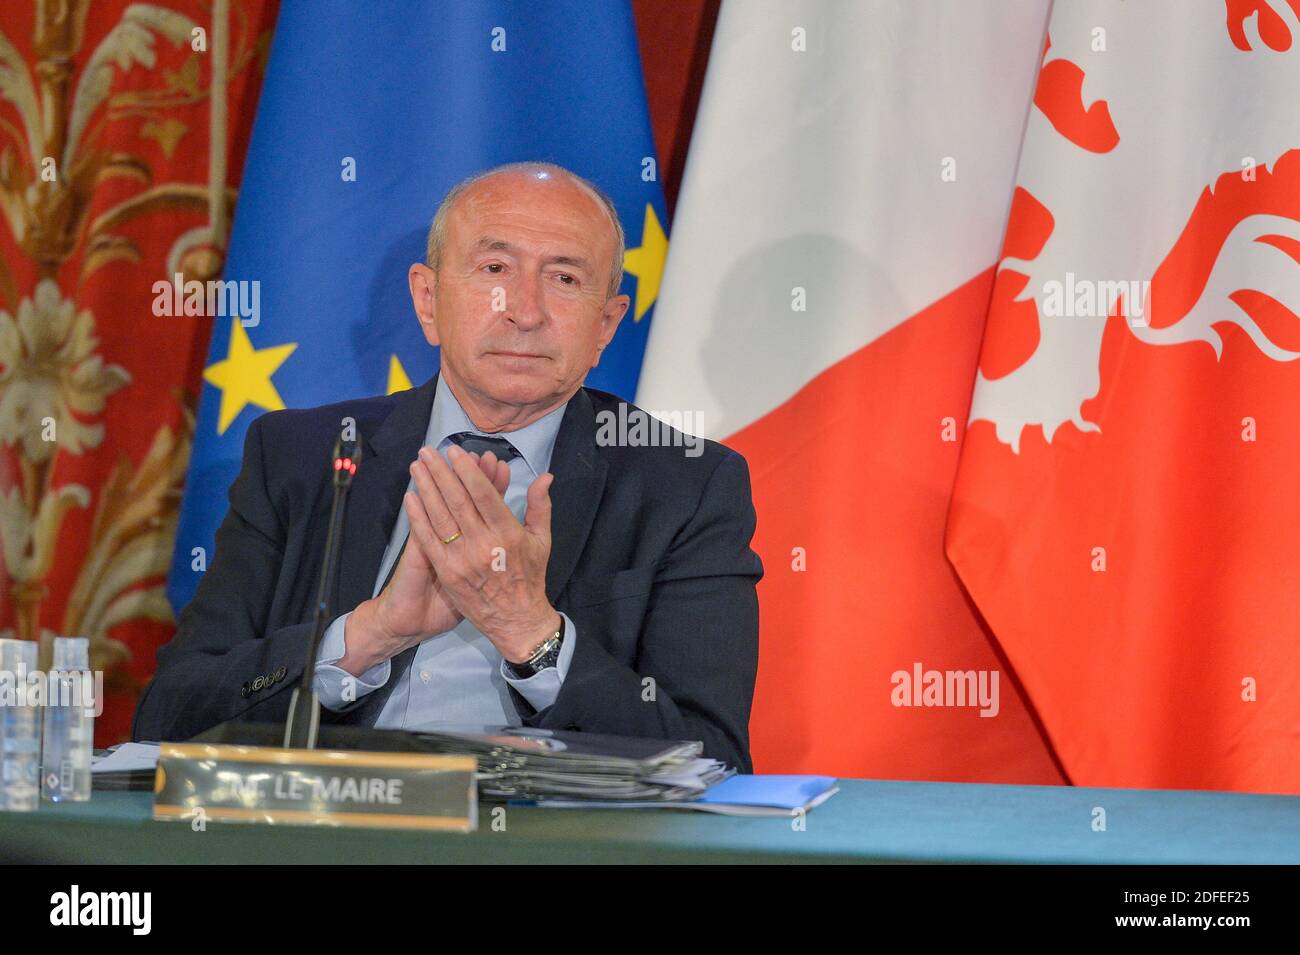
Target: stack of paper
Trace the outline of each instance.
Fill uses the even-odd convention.
[[[129,742],[120,745],[103,754],[98,753],[92,757],[92,780],[94,789],[115,790],[152,789],[159,752],[158,744]]]
[[[566,799],[588,801],[651,801],[657,803],[693,799],[734,773],[718,760],[702,757],[700,743],[509,727],[440,727],[413,732],[430,751],[458,755],[473,755],[478,761],[479,795],[490,798],[522,800]]]

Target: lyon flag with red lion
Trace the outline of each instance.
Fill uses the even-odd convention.
[[[1150,3],[725,4],[719,21],[637,403],[649,409],[685,407],[750,460],[759,522],[755,543],[764,560],[760,673],[751,734],[757,771],[834,771],[844,775],[1300,792],[1300,128],[1300,0]],[[897,683],[911,673],[987,673],[976,701],[900,696]]]

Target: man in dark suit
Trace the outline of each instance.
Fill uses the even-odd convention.
[[[314,684],[324,704],[323,722],[384,727],[488,723],[703,741],[705,753],[749,773],[748,723],[757,665],[757,585],[763,567],[750,545],[755,523],[746,463],[735,451],[659,425],[610,394],[581,386],[630,304],[619,292],[624,237],[612,204],[596,187],[559,167],[532,162],[498,168],[464,182],[444,198],[430,231],[427,263],[412,265],[408,278],[416,312],[430,345],[440,346],[440,373],[421,387],[394,395],[264,415],[251,425],[212,563],[137,707],[134,739],[186,739],[226,720],[284,721],[293,684],[301,680],[330,506],[328,461],[339,432],[353,430],[363,452],[346,511],[339,574],[331,605],[339,614],[322,639]]]

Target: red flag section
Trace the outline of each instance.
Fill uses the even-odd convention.
[[[726,440],[750,462],[759,525],[754,546],[764,560],[765,577],[760,586],[761,627],[759,681],[751,727],[753,756],[762,771],[808,770],[850,776],[1056,784],[1063,782],[1011,673],[948,563],[941,558],[944,527],[992,278],[990,270],[813,379],[788,402]],[[913,694],[900,706],[896,673],[913,674],[918,663],[924,672],[996,673],[996,706],[958,705],[947,696],[916,706]]]

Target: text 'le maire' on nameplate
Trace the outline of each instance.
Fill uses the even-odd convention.
[[[349,827],[473,831],[477,825],[476,761],[474,757],[408,753],[287,749],[222,744],[162,743],[155,781],[154,819],[282,823]]]

